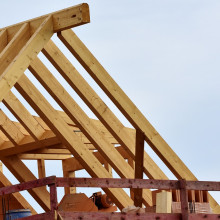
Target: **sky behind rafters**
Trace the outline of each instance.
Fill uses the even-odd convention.
[[[131,99],[138,107],[173,149],[200,180],[220,180],[219,167],[219,158],[220,150],[219,146],[220,102],[220,27],[220,1],[216,0],[181,0],[177,1],[171,0],[139,0],[135,1],[127,0],[116,1],[95,0],[86,1],[90,6],[91,23],[74,29],[78,35],[103,65]],[[83,1],[57,0],[40,0],[36,1],[20,0],[0,0],[0,28],[22,21],[81,3]],[[216,200],[220,203],[220,196],[217,192]],[[125,119],[121,118],[124,124],[129,126]],[[160,165],[161,163],[157,158],[156,160]],[[147,146],[146,150],[150,151]]]

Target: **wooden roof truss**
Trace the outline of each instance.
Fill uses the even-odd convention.
[[[107,178],[112,178],[112,167],[121,178],[143,178],[143,172],[151,179],[169,179],[148,154],[144,150],[144,141],[148,144],[178,179],[195,180],[197,179],[144,116],[77,36],[71,28],[90,22],[89,9],[87,4],[82,4],[67,9],[4,28],[0,30],[0,101],[5,105],[19,122],[11,121],[5,112],[0,109],[0,159],[4,164],[20,182],[28,181],[36,179],[34,175],[21,160],[38,160],[39,177],[45,177],[45,165],[44,160],[62,160],[64,176],[74,176],[75,171],[85,169],[92,177]],[[78,71],[51,39],[55,32],[60,40],[122,113],[135,129],[125,127]],[[41,51],[47,59],[56,69],[69,85],[80,97],[96,116],[98,120],[90,119],[84,111],[51,72],[38,56]],[[108,188],[103,189],[113,200],[120,209],[134,203],[132,199],[123,189],[115,189]],[[49,194],[46,188],[38,188],[28,191],[45,211],[49,210]],[[29,78],[32,74],[64,111],[58,111],[52,106],[47,98]],[[33,116],[10,89],[15,88],[35,111],[39,116]],[[152,205],[151,190],[143,190],[143,204]],[[216,213],[220,210],[216,201],[210,196],[210,203]],[[0,181],[7,177],[1,172]],[[31,73],[24,74],[27,68]],[[65,189],[66,192],[75,189]],[[136,200],[140,202],[136,195]]]

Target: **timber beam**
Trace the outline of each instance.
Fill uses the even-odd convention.
[[[22,22],[16,24],[11,26],[5,27],[1,29],[0,30],[7,30],[8,37],[7,35],[8,41],[9,42],[14,35],[21,27],[24,23],[29,23],[29,25],[31,29],[31,33],[32,35],[37,28],[48,16],[52,16],[53,26],[53,33],[58,32],[63,30],[68,29],[85,24],[90,22],[89,6],[85,3],[84,3],[71,7],[55,12],[46,15]],[[2,33],[3,36],[6,33]]]

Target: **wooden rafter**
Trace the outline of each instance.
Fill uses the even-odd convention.
[[[112,135],[117,141],[120,145],[124,146],[129,153],[132,158],[135,159],[135,136],[130,135],[128,131],[119,120],[97,94],[84,79],[54,43],[50,40],[47,44],[42,51],[48,59],[72,87],[85,102],[88,106],[99,119],[106,127]],[[164,179],[168,179],[164,173],[160,169],[157,165],[149,156],[145,151],[144,156],[144,169],[145,173],[149,178]]]
[[[39,178],[45,177],[45,160],[62,160],[64,177],[75,177],[75,171],[85,169],[93,177],[112,178],[112,168],[123,178],[143,178],[143,172],[151,179],[169,179],[144,150],[144,141],[146,141],[177,178],[183,178],[189,180],[196,180],[196,178],[122,90],[70,28],[78,26],[89,22],[89,8],[87,4],[82,4],[0,29],[0,100],[16,118],[20,123],[11,121],[4,112],[0,109],[0,157],[2,161],[20,182],[37,179],[21,160],[37,160]],[[60,39],[129,121],[135,129],[126,128],[54,43],[50,39],[56,31]],[[152,205],[152,194],[148,189],[131,191],[131,198],[121,189],[104,188],[105,192],[112,197],[117,206],[121,209],[133,203],[138,206],[142,206],[142,198],[145,205]],[[40,50],[96,116],[99,120],[90,119],[87,115],[37,56]],[[28,68],[35,77],[60,106],[64,111],[56,111],[38,90],[24,74]],[[45,211],[50,209],[49,195],[45,187],[30,190],[31,194]],[[40,117],[32,116],[26,108],[10,90],[14,86]],[[220,211],[220,207],[214,199],[210,196],[210,203],[215,212]],[[65,193],[76,193],[76,188],[65,188]],[[121,146],[115,148],[115,144]]]
[[[59,33],[58,32],[58,36],[61,40],[72,53],[75,57],[87,71],[97,83],[113,102],[124,115],[128,120],[136,129],[140,129],[145,135],[145,140],[152,148],[155,152],[172,172],[177,178],[181,178],[189,180],[198,180],[183,162],[160,135],[124,92],[107,72],[103,67],[77,36],[72,30],[67,30]],[[211,207],[215,210],[220,209],[220,207],[216,201],[210,196],[210,201]]]
[[[17,90],[21,93],[26,100],[39,115],[48,125],[52,130],[60,139],[66,147],[70,150],[72,154],[76,156],[84,166],[90,174],[91,176],[98,177],[110,177],[109,174],[97,160],[93,155],[88,149],[84,147],[84,145],[72,131],[67,127],[66,123],[39,92],[28,79],[24,74],[15,86]],[[110,194],[119,208],[122,208],[132,204],[132,200],[128,196],[123,190],[113,189],[105,189],[103,190]]]
[[[11,112],[25,128],[29,133],[36,141],[39,140],[45,131],[39,123],[27,110],[24,106],[16,97],[12,92],[9,92],[4,99],[3,102],[6,106]]]
[[[36,58],[37,54],[41,51],[44,46],[52,36],[53,34],[53,30],[52,17],[50,16],[43,21],[36,31],[22,48],[17,55],[13,58],[5,70],[0,68],[1,72],[0,73],[0,91],[1,89],[0,97],[0,101],[2,101],[6,95],[14,85],[17,81],[24,73],[24,72],[28,67],[31,61]],[[11,50],[12,54],[14,46],[16,48],[19,43],[19,41],[18,40],[17,44],[9,45]],[[7,52],[9,48],[5,51],[2,51],[1,56],[4,56]],[[16,39],[19,36],[15,35]],[[24,27],[23,25],[21,29]]]
[[[39,59],[35,59],[31,64],[29,68],[30,70],[39,81],[47,90],[50,94],[57,102],[71,119],[76,123],[87,137],[96,147],[102,154],[105,159],[114,169],[122,178],[134,178],[134,170],[127,164],[123,158],[118,152],[113,145],[111,145],[99,131],[93,123],[91,123],[89,118],[76,102],[72,98],[68,93],[49,71]],[[143,197],[146,204],[150,205],[152,204],[151,195],[151,190],[144,190]]]

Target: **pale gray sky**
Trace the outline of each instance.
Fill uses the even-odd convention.
[[[78,35],[109,72],[116,81],[139,108],[173,149],[199,179],[220,181],[219,166],[219,129],[220,119],[219,115],[220,109],[220,32],[219,28],[220,20],[220,1],[214,0],[182,0],[176,1],[172,0],[140,0],[134,1],[124,0],[118,1],[95,0],[86,1],[90,6],[91,23],[74,29]],[[22,0],[18,1],[14,0],[1,1],[0,0],[0,27],[2,27],[81,3],[83,1],[53,0],[42,0],[34,1]],[[220,194],[216,192],[216,198],[220,203]],[[130,125],[118,114],[125,125]],[[112,106],[106,98],[105,102]],[[94,85],[91,79],[90,84]],[[160,160],[155,159],[160,164]]]

